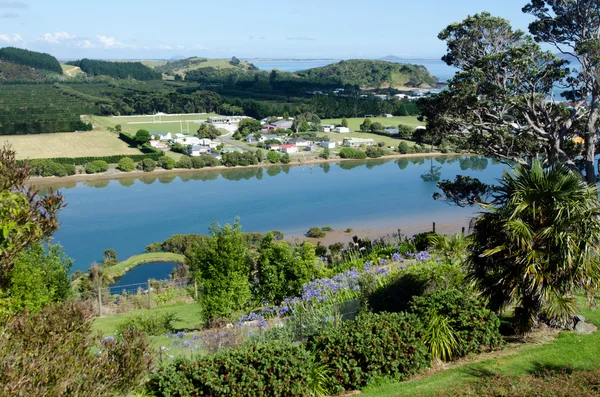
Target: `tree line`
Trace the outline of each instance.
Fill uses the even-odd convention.
[[[62,67],[56,58],[48,54],[11,47],[6,47],[4,48],[0,48],[0,59],[17,64],[29,66],[33,68],[47,70],[62,74]]]
[[[68,62],[69,65],[77,66],[81,68],[81,70],[91,76],[97,76],[104,75],[116,78],[125,79],[130,78],[138,80],[158,80],[162,79],[162,75],[139,62],[119,62],[92,60],[86,58],[76,61]]]

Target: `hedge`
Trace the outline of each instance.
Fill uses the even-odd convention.
[[[360,389],[373,380],[382,377],[389,377],[401,380],[429,366],[431,359],[423,339],[425,335],[425,328],[419,317],[413,314],[399,313],[385,313],[379,314],[365,313],[358,316],[355,320],[345,322],[337,328],[331,328],[320,334],[310,337],[307,343],[307,350],[316,352],[317,358],[331,369],[337,388],[336,392]]]
[[[158,369],[150,378],[147,387],[157,396],[171,397],[196,396],[237,396],[260,397],[285,396],[306,396],[310,387],[307,383],[310,375],[311,354],[301,347],[290,345],[245,345],[231,350],[219,352],[212,356],[206,356],[193,360],[178,358],[173,363]]]

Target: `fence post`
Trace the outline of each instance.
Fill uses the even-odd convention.
[[[98,317],[102,317],[102,296],[101,285],[99,285],[98,288]]]
[[[198,280],[194,279],[194,294],[195,300],[197,303],[198,299],[198,288],[197,281]]]
[[[436,224],[437,223],[433,222],[433,233],[436,233]]]
[[[462,233],[464,236],[465,232],[465,228],[463,225],[462,229]]]
[[[338,326],[338,319],[339,313],[338,304],[336,301],[334,304],[334,325],[336,329]]]
[[[147,292],[148,298],[148,307],[150,310],[151,306],[151,293],[150,280],[148,280],[147,284],[147,288],[148,294]]]

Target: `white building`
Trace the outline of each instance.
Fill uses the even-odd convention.
[[[213,124],[227,124],[238,123],[242,120],[249,117],[245,116],[213,116],[208,118],[208,123]]]
[[[193,136],[185,136],[177,137],[177,135],[181,135],[176,133],[176,137],[173,142],[178,143],[184,145],[193,145],[191,146],[197,145],[201,145],[201,139],[197,137]]]
[[[156,139],[154,140],[164,141],[168,141],[172,139],[170,132],[155,132],[150,134]]]
[[[333,124],[322,124],[321,127],[323,132],[330,132],[334,130],[335,129],[335,125]]]
[[[158,140],[150,140],[149,142],[152,147],[157,149],[164,150],[168,148],[167,144],[164,143]]]
[[[345,138],[343,141],[344,146],[349,147],[354,147],[354,148],[362,146],[362,145],[371,146],[375,145],[375,140],[370,138]]]
[[[408,96],[405,94],[395,94],[394,97],[401,100],[402,99],[404,99]]]
[[[321,147],[329,149],[334,149],[336,145],[335,142],[329,141],[321,141],[320,144]]]
[[[195,157],[199,156],[203,154],[209,154],[210,152],[210,148],[206,146],[197,145],[193,145],[188,151],[189,155]]]
[[[391,118],[394,116],[391,114],[383,114],[382,117],[387,118]]]
[[[336,127],[335,130],[335,132],[340,133],[349,133],[351,132],[349,128],[347,127]]]
[[[294,144],[285,144],[280,146],[280,149],[282,152],[287,154],[298,153],[298,147]]]

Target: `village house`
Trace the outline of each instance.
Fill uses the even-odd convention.
[[[401,100],[407,98],[407,95],[405,94],[395,94],[394,97]]]
[[[266,126],[266,129],[272,130],[287,129],[291,129],[293,124],[293,120],[278,120]]]
[[[287,154],[298,153],[298,147],[294,144],[282,144],[284,145],[280,145],[280,151]]]
[[[321,141],[319,144],[321,147],[329,149],[334,149],[336,146],[335,142],[331,141]]]
[[[382,114],[381,118],[382,117],[387,118],[391,118],[394,116],[391,114]]]
[[[347,147],[351,147],[355,148],[360,147],[364,145],[368,146],[372,146],[375,145],[375,140],[370,138],[344,138],[343,143],[343,145]]]
[[[208,118],[208,123],[213,124],[231,124],[238,123],[242,120],[249,117],[245,116],[213,116]]]
[[[210,147],[199,145],[195,145],[190,147],[187,151],[187,152],[190,156],[195,157],[199,156],[203,154],[209,154],[210,152]]]
[[[279,144],[270,144],[269,146],[269,150],[279,151],[281,147],[281,145]]]
[[[301,137],[297,137],[299,138],[293,138],[288,140],[287,143],[290,144],[294,144],[298,147],[307,147],[311,146],[312,142],[305,139]]]
[[[283,140],[281,136],[274,134],[261,134],[258,139],[253,135],[255,134],[249,134],[244,140],[248,143],[260,143],[271,140],[275,140],[281,142]]]
[[[349,128],[348,127],[344,127],[340,126],[341,127],[336,127],[335,130],[336,133],[349,133],[351,132]]]
[[[168,145],[158,140],[151,140],[149,142],[152,147],[157,149],[164,150],[168,149]]]
[[[152,135],[154,139],[154,140],[163,141],[168,141],[172,139],[172,136],[170,132],[153,132]]]
[[[325,132],[330,132],[334,130],[335,129],[335,125],[333,124],[322,124],[321,127],[322,131]]]
[[[191,146],[197,145],[201,145],[201,139],[197,137],[193,136],[187,135],[176,134],[176,138],[174,140],[175,143],[178,143],[184,145],[193,145]],[[177,136],[180,135],[182,136]]]

